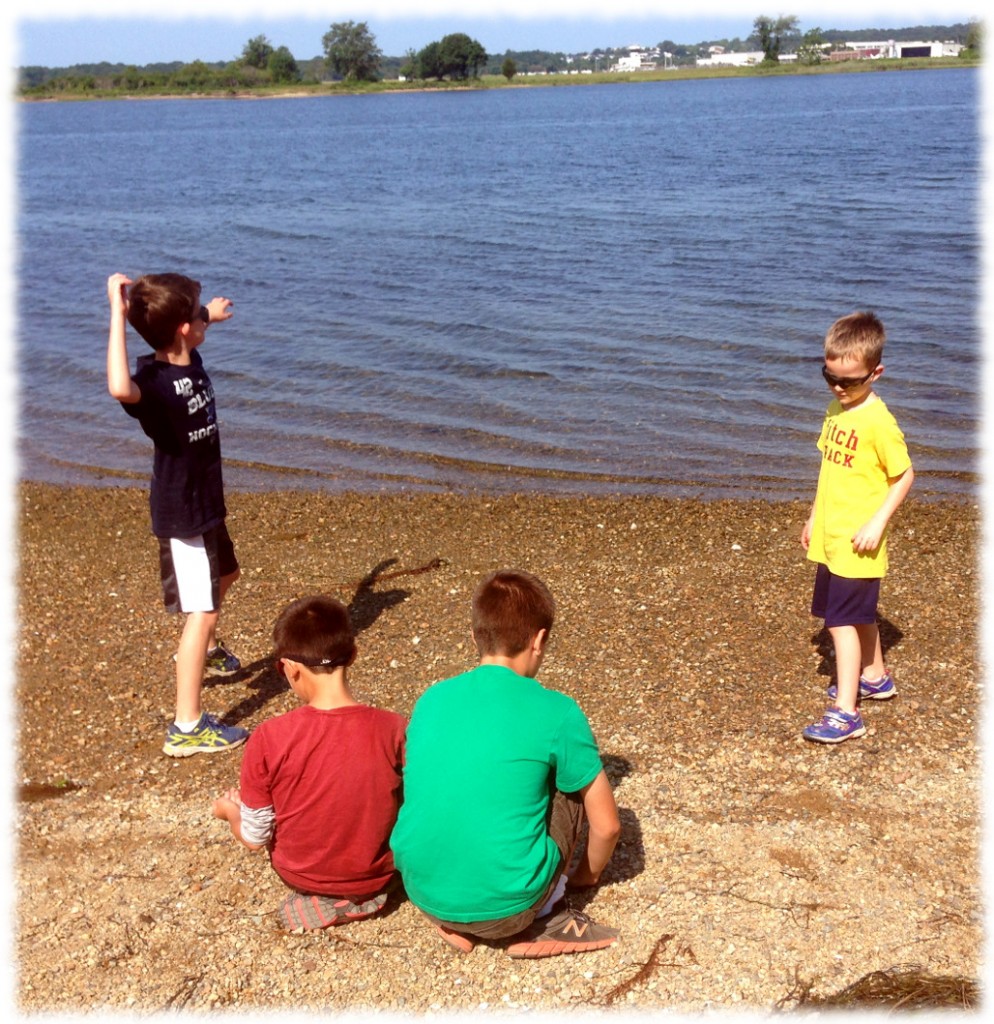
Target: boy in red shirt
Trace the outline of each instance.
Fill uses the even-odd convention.
[[[383,908],[395,871],[389,840],[401,801],[406,721],[401,715],[362,704],[352,696],[346,677],[357,651],[346,606],[331,597],[315,596],[296,600],[281,612],[273,631],[277,667],[304,706],[263,722],[253,731],[245,747],[239,786],[213,801],[213,815],[228,822],[235,837],[251,851],[268,848],[273,869],[291,890],[277,912],[282,925],[289,929],[318,929],[370,916]]]

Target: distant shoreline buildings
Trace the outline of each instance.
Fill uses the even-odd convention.
[[[845,42],[840,49],[830,50],[831,44],[823,44],[823,59],[837,62],[850,60],[958,57],[964,46],[951,41],[902,41],[888,40],[868,42]],[[711,46],[708,58],[698,58],[695,65],[699,67],[730,66],[737,67],[756,65],[763,61],[764,55],[762,51],[744,52],[726,52],[722,46]],[[798,53],[781,53],[779,59],[783,63],[797,62]]]
[[[823,61],[836,62],[858,60],[957,57],[965,46],[953,41],[847,41],[837,44],[825,43],[820,46]],[[651,71],[676,68],[672,54],[658,47],[649,47],[633,44],[625,48],[627,52],[603,70],[616,73]],[[713,45],[708,48],[709,56],[696,58],[694,67],[746,67],[761,64],[764,58],[763,51],[728,51],[721,45]],[[561,71],[543,70],[520,71],[525,76],[555,74],[593,74],[592,68],[567,68]],[[595,54],[572,54],[565,59],[568,65],[581,61],[593,61],[601,59]],[[799,58],[796,52],[779,54],[779,63],[796,63]]]
[[[898,41],[894,39],[882,41],[846,41],[833,50],[830,42],[821,46],[823,60],[834,62],[859,60],[957,57],[964,48],[962,44],[951,41]],[[618,73],[660,70],[674,67],[672,54],[655,47],[649,48],[631,44],[626,55],[620,57],[606,70]],[[720,45],[709,46],[709,56],[695,59],[695,67],[742,67],[758,65],[764,60],[764,51],[730,52]],[[780,63],[795,63],[798,59],[798,53],[780,53]]]

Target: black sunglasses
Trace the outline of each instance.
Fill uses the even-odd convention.
[[[199,308],[195,311],[191,321],[198,319],[202,320],[206,326],[210,324],[210,313],[206,306],[200,304]]]
[[[289,660],[297,663],[305,667],[312,668],[337,667],[343,663],[339,660],[326,658],[322,659],[305,658],[305,657],[293,654],[288,654],[275,658],[275,664],[277,673],[281,675],[285,675],[282,664],[284,660]]]
[[[865,383],[871,378],[876,371],[877,365],[868,373],[863,377],[859,378],[837,377],[828,370],[827,366],[823,365],[821,369],[822,374],[825,380],[830,386],[840,388],[843,390],[849,390]]]

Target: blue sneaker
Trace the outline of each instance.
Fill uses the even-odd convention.
[[[859,699],[886,700],[896,695],[896,688],[890,670],[885,668],[885,674],[878,680],[867,680],[864,676],[860,677],[858,695]],[[827,690],[828,697],[832,700],[837,699],[837,684],[831,684]]]
[[[233,654],[219,641],[217,645],[206,653],[205,671],[208,675],[217,676],[225,676],[233,674],[241,668],[241,661]]]
[[[806,727],[803,731],[803,738],[822,743],[838,743],[851,738],[863,736],[866,731],[859,711],[849,714],[836,707],[831,707],[825,713],[820,721]]]
[[[164,754],[171,757],[184,757],[199,753],[218,752],[231,749],[244,743],[248,737],[248,731],[240,727],[224,725],[211,715],[204,712],[194,729],[188,733],[181,731],[174,722],[167,731],[166,741],[162,749]]]

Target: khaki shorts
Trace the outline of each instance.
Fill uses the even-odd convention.
[[[499,939],[514,935],[528,927],[534,920],[554,890],[560,876],[567,870],[585,818],[582,800],[578,793],[566,794],[554,789],[551,799],[548,818],[548,831],[560,851],[559,865],[549,885],[535,903],[525,910],[505,918],[471,922],[452,922],[441,919],[422,911],[431,922],[449,930],[472,935],[484,939]]]

